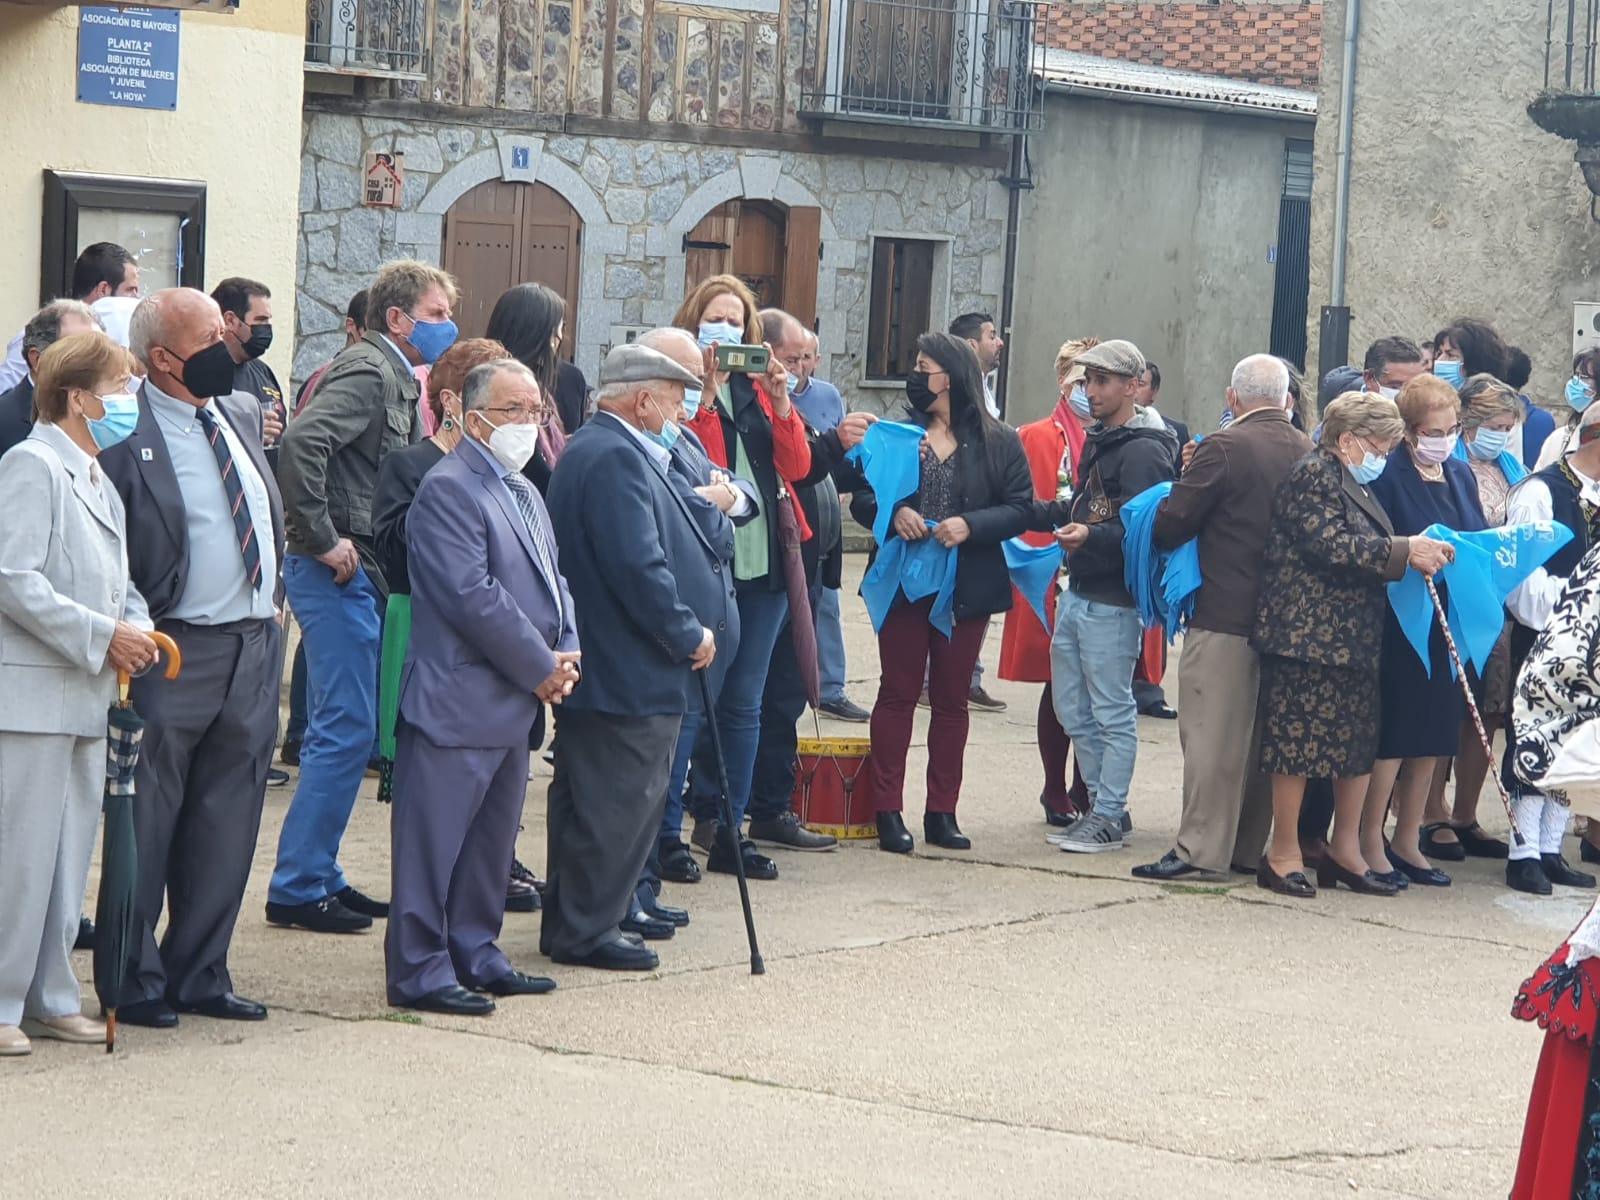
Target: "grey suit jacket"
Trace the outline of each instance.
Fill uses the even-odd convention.
[[[0,460],[0,616],[0,731],[102,737],[106,729],[106,710],[116,693],[116,673],[105,661],[117,620],[151,628],[144,601],[130,581],[123,506],[107,483],[96,489],[79,449],[56,426],[38,422],[28,437]]]
[[[555,652],[579,648],[572,596],[558,573],[560,609],[536,562],[533,539],[514,502],[483,455],[465,442],[425,474],[406,517],[413,625],[400,690],[400,714],[437,746],[495,748],[524,745],[542,704],[533,693],[556,668]],[[535,490],[532,499],[542,518],[550,563],[558,562],[551,522]]]
[[[155,620],[162,620],[181,598],[188,581],[188,517],[166,442],[145,392],[141,386],[138,423],[131,437],[101,454],[100,463],[119,494],[125,506],[132,576]],[[245,392],[217,398],[216,403],[248,453],[267,490],[272,516],[270,544],[258,529],[261,553],[274,555],[280,567],[274,603],[282,605],[283,592],[284,512],[279,489],[262,450],[261,410],[256,398]]]

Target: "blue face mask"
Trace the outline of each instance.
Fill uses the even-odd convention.
[[[1366,485],[1371,483],[1379,477],[1385,469],[1387,461],[1387,456],[1381,456],[1367,449],[1362,462],[1348,468],[1352,476],[1359,484]]]
[[[647,436],[663,448],[670,451],[681,435],[681,431],[678,425],[669,421],[665,421],[660,432],[644,430]]]
[[[1472,457],[1482,461],[1489,461],[1498,458],[1507,448],[1510,438],[1510,431],[1480,429],[1477,433],[1475,439],[1467,444],[1467,450]]]
[[[743,333],[743,328],[727,322],[701,322],[698,331],[698,341],[702,348],[710,348],[713,343],[732,345],[740,344]]]
[[[1069,406],[1073,412],[1083,419],[1091,419],[1092,411],[1088,397],[1082,385],[1078,384],[1073,387],[1068,399]]]
[[[426,364],[432,365],[455,343],[459,335],[458,327],[451,321],[423,321],[412,318],[413,327],[407,338]]]
[[[104,406],[104,416],[98,419],[86,418],[90,433],[98,448],[103,451],[109,449],[127,439],[135,429],[138,417],[138,406],[136,397],[129,393],[118,393],[100,397]]]
[[[1459,389],[1464,382],[1464,370],[1461,362],[1452,360],[1435,361],[1433,369],[1433,374]]]
[[[693,420],[699,411],[702,399],[702,388],[686,388],[684,394],[685,420]]]
[[[787,389],[790,394],[794,393],[799,388],[800,382],[799,376],[789,372],[786,379]]]
[[[1567,405],[1575,412],[1583,412],[1595,398],[1592,385],[1581,376],[1574,375],[1569,381],[1566,387],[1565,397]]]

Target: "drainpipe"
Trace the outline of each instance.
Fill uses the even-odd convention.
[[[1012,139],[1009,177],[1001,181],[1009,192],[1005,238],[1005,252],[1000,326],[1008,343],[1007,351],[999,366],[996,389],[1002,420],[1006,416],[1008,405],[1008,382],[1016,279],[1020,230],[1020,198],[1023,188],[1031,188],[1031,181],[1024,178],[1026,133],[1016,133]]]
[[[1320,322],[1318,384],[1330,369],[1349,363],[1350,308],[1346,305],[1346,263],[1349,222],[1352,134],[1361,0],[1346,0],[1340,110],[1336,156],[1336,188],[1334,202],[1333,252],[1330,285],[1330,303],[1322,308]]]

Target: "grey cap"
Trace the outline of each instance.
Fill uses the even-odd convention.
[[[1110,374],[1129,377],[1141,376],[1146,368],[1146,360],[1135,344],[1127,340],[1113,339],[1100,343],[1081,354],[1076,361],[1076,365],[1088,369],[1097,369]]]
[[[602,364],[598,382],[602,386],[626,383],[643,383],[655,381],[677,382],[687,387],[699,387],[703,380],[660,351],[636,344],[624,344],[611,349]]]

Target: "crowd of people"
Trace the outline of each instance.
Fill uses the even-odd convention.
[[[466,1016],[556,985],[511,963],[498,945],[506,912],[541,912],[540,951],[556,963],[649,971],[690,913],[662,902],[662,883],[695,884],[707,872],[777,879],[772,850],[827,851],[837,844],[793,812],[798,722],[809,699],[832,718],[870,724],[869,775],[882,850],[907,853],[906,768],[918,705],[930,708],[923,840],[949,850],[971,848],[957,821],[970,711],[990,707],[979,658],[992,619],[1003,619],[999,676],[1043,685],[1036,721],[1048,842],[1074,854],[1126,847],[1141,713],[1176,720],[1184,754],[1183,821],[1173,850],[1133,875],[1158,880],[1226,878],[1231,870],[1291,897],[1341,885],[1371,896],[1451,882],[1432,861],[1507,857],[1507,883],[1529,893],[1595,882],[1562,859],[1567,810],[1502,766],[1526,840],[1513,849],[1478,826],[1477,800],[1489,770],[1435,622],[1426,663],[1406,642],[1383,591],[1410,568],[1434,576],[1454,552],[1423,532],[1554,520],[1574,541],[1510,595],[1501,643],[1470,684],[1489,729],[1509,722],[1517,671],[1590,543],[1600,502],[1599,354],[1578,358],[1562,429],[1523,395],[1529,363],[1484,323],[1458,320],[1426,346],[1389,336],[1323,385],[1321,411],[1289,363],[1254,354],[1236,366],[1219,428],[1198,438],[1159,411],[1160,371],[1127,339],[1067,341],[1057,357],[1058,402],[1046,418],[1014,429],[1002,421],[988,377],[1005,346],[985,313],[918,337],[901,407],[878,430],[819,375],[816,335],[727,275],[694,285],[670,324],[608,351],[593,387],[563,354],[567,312],[557,292],[523,283],[497,299],[484,338],[459,338],[454,279],[421,261],[389,261],[347,308],[347,346],[289,401],[262,357],[273,341],[270,291],[247,277],[142,296],[132,255],[103,243],[80,257],[72,297],[45,305],[16,339],[17,378],[0,405],[0,807],[0,1054],[27,1053],[29,1034],[92,1043],[106,1028],[83,1014],[72,969],[104,775],[105,711],[122,673],[148,726],[137,770],[138,938],[117,1010],[122,1023],[172,1029],[185,1014],[260,1021],[267,1008],[235,992],[227,961],[269,788],[298,766],[267,893],[267,922],[316,934],[356,934],[383,920],[390,1004]],[[1129,571],[1124,505],[1156,488],[1153,549],[1197,545],[1200,581],[1185,639],[1177,710],[1159,689],[1167,646],[1143,626]],[[881,679],[870,711],[849,698],[840,613],[844,496],[854,520],[877,533],[871,600]],[[389,893],[343,874],[339,849],[361,786],[374,773],[392,807]],[[550,745],[545,880],[516,858],[531,755]],[[1025,545],[1061,551],[1047,595],[1024,598],[1010,556]],[[891,492],[867,464],[892,429],[915,446]],[[299,629],[282,750],[277,710],[289,621]],[[159,631],[183,650],[175,680],[151,671]],[[754,345],[771,353],[751,371],[723,350]],[[924,589],[916,573],[936,561],[943,582]]]

